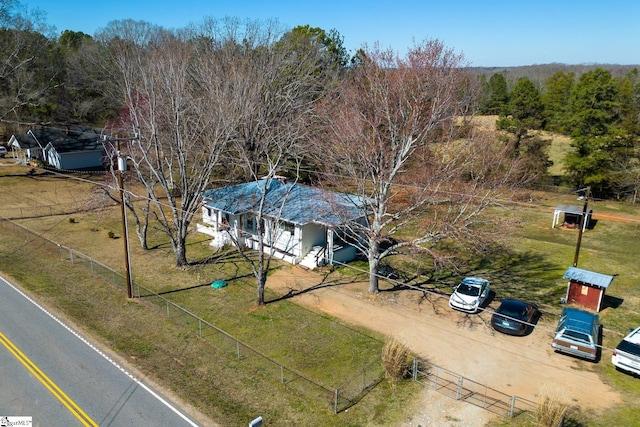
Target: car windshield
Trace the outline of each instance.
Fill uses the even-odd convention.
[[[526,307],[516,304],[503,303],[499,308],[497,312],[506,316],[514,318],[520,318],[524,317],[525,313]]]
[[[567,337],[575,341],[585,342],[583,343],[591,344],[591,340],[589,335],[575,331],[569,330],[565,330],[563,334],[563,336]]]
[[[457,291],[457,293],[464,295],[471,296],[478,296],[480,293],[480,287],[476,286],[469,285],[469,284],[462,283],[458,286]]]

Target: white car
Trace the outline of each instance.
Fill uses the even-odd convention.
[[[625,371],[633,375],[640,376],[640,326],[626,335],[613,352],[611,360],[613,365],[620,370]]]
[[[472,277],[467,277],[458,285],[454,289],[454,291],[449,300],[450,307],[462,311],[472,313],[477,313],[482,305],[487,299],[489,297],[490,289],[490,284],[488,280],[482,278]]]

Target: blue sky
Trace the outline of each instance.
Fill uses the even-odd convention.
[[[344,38],[344,45],[352,53],[365,43],[372,45],[377,42],[402,54],[416,40],[437,39],[464,56],[474,66],[517,66],[557,62],[569,64],[597,63],[640,64],[640,0],[397,0],[343,1],[267,0],[108,0],[20,0],[25,7],[45,11],[47,22],[61,32],[67,29],[92,35],[111,21],[127,19],[140,20],[170,28],[179,28],[202,21],[204,17],[224,18],[231,17],[263,20],[275,19],[288,28],[306,24],[326,30],[336,29]]]

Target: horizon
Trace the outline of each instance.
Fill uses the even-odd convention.
[[[202,22],[207,16],[218,19],[231,18],[263,22],[274,20],[287,29],[307,25],[329,31],[336,29],[344,41],[344,46],[351,56],[361,47],[378,43],[384,48],[389,47],[402,56],[416,42],[435,38],[455,52],[463,55],[471,67],[515,67],[549,64],[582,65],[588,64],[615,65],[638,65],[640,61],[636,30],[640,17],[640,2],[632,0],[613,0],[605,4],[597,0],[557,2],[550,0],[538,0],[533,8],[530,4],[497,0],[488,5],[470,0],[454,0],[450,2],[431,0],[385,0],[340,2],[336,0],[328,0],[320,5],[299,3],[292,0],[276,0],[269,2],[257,0],[222,1],[188,0],[178,3],[166,0],[127,2],[123,0],[113,0],[109,3],[74,0],[23,0],[21,4],[31,11],[41,10],[48,24],[56,27],[57,37],[65,30],[80,32],[93,36],[112,21],[125,20],[144,21],[171,30]]]

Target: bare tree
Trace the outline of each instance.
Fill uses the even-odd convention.
[[[187,265],[186,240],[193,217],[200,210],[202,193],[207,187],[214,169],[218,166],[234,125],[234,119],[228,112],[237,96],[222,69],[222,65],[203,53],[200,46],[171,32],[142,24],[126,22],[121,31],[115,31],[122,37],[109,39],[122,93],[126,101],[131,132],[139,135],[138,141],[127,145],[125,152],[146,192],[154,207],[151,211],[162,230],[170,239],[177,266]]]
[[[290,192],[298,181],[302,159],[308,137],[312,112],[312,102],[318,95],[317,54],[309,51],[294,57],[283,45],[277,46],[263,39],[259,46],[236,46],[232,58],[226,58],[227,66],[234,70],[229,76],[241,102],[233,104],[238,120],[231,141],[231,152],[247,180],[256,182],[254,217],[257,237],[257,257],[249,257],[243,244],[231,235],[239,252],[250,264],[257,283],[257,305],[264,305],[264,292],[271,261],[274,255],[275,245],[281,234],[280,220]],[[287,175],[288,181],[284,186],[279,184],[283,173]],[[275,191],[279,192],[277,199],[272,197]]]
[[[448,238],[480,238],[479,215],[497,192],[498,184],[508,178],[512,165],[501,162],[504,147],[492,146],[491,141],[472,132],[461,138],[460,131],[469,129],[463,120],[473,112],[476,90],[472,79],[465,72],[466,64],[463,57],[446,48],[440,41],[425,41],[413,47],[403,59],[390,50],[365,48],[364,60],[332,95],[325,98],[317,108],[326,125],[318,145],[322,162],[332,173],[327,177],[338,177],[341,185],[348,185],[368,202],[364,208],[368,219],[365,225],[352,224],[352,230],[361,251],[368,258],[370,274],[369,293],[378,293],[378,268],[381,260],[404,247],[429,252],[437,263],[442,261],[437,252],[437,243]],[[422,218],[414,239],[396,241],[392,236],[402,230],[417,214]]]
[[[46,24],[43,13],[37,9],[30,11],[18,1],[2,0],[0,6],[0,120],[7,123],[22,124],[33,123],[46,117],[47,97],[59,80],[61,71],[61,64],[55,62],[57,58],[51,54],[54,43],[49,37],[53,29]]]

